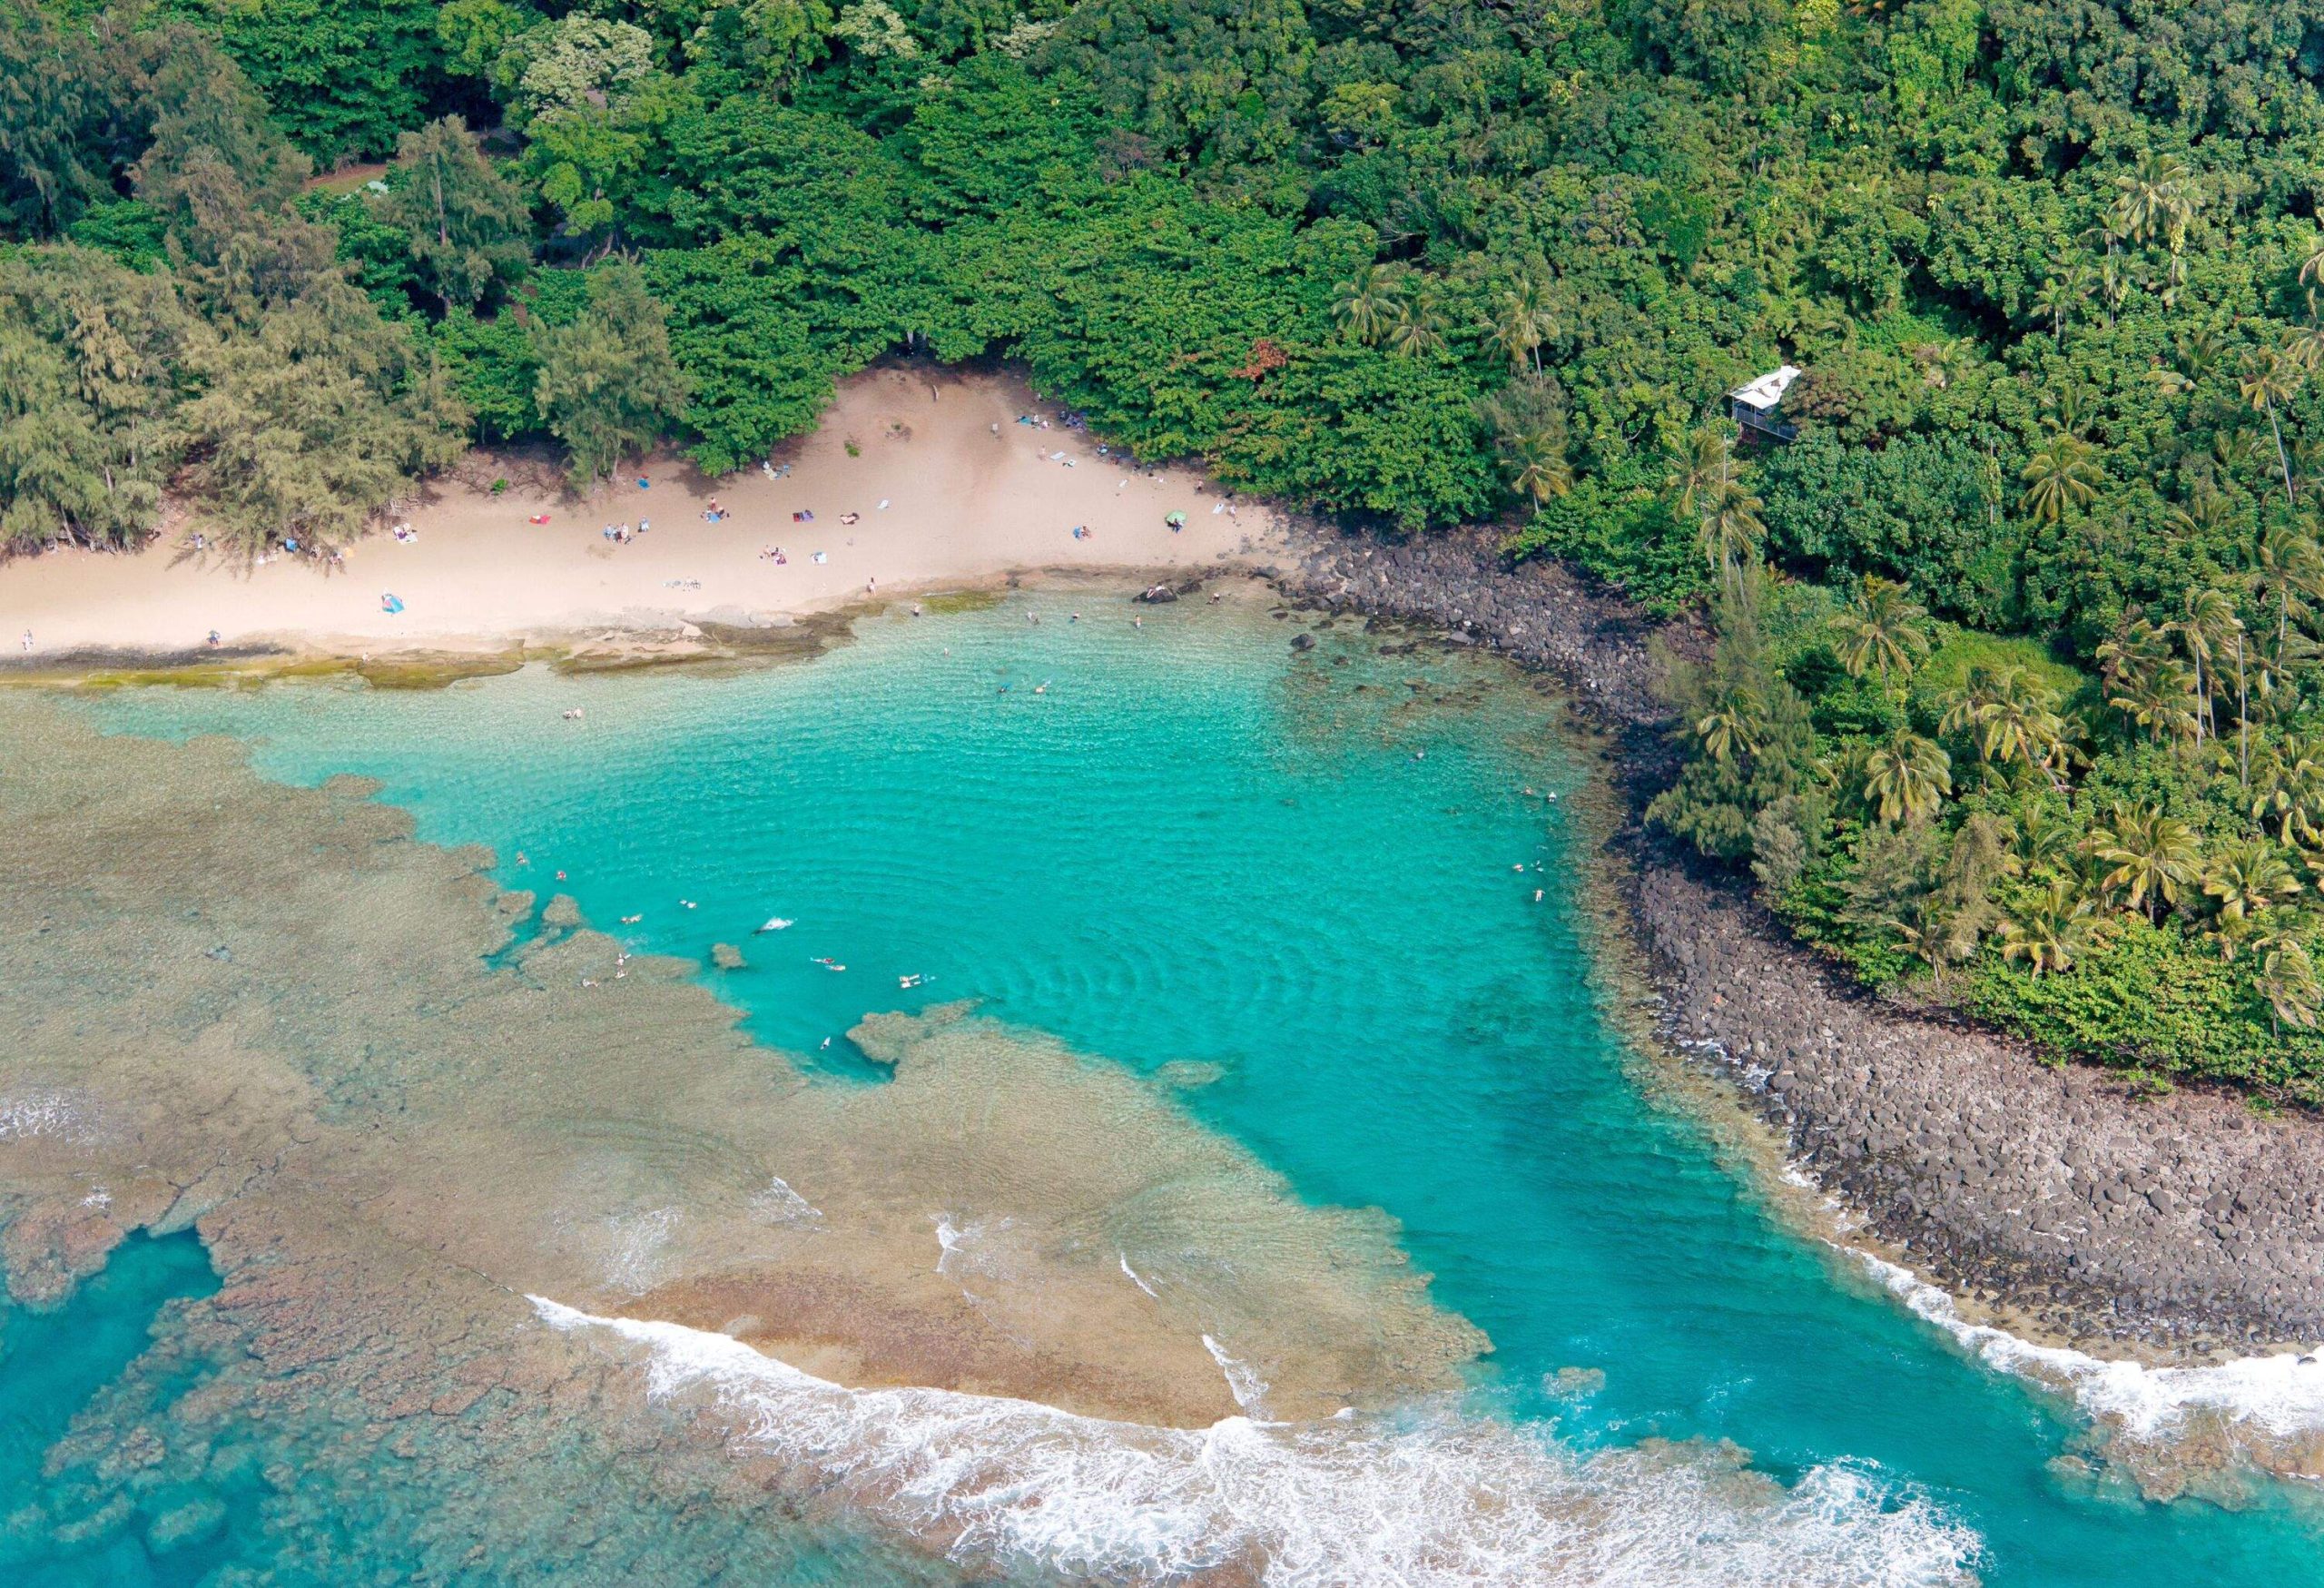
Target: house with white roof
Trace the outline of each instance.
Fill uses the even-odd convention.
[[[1781,419],[1777,411],[1785,393],[1803,371],[1798,368],[1787,364],[1728,392],[1730,418],[1740,427],[1744,440],[1757,439],[1777,443],[1788,442],[1797,436],[1797,427]]]

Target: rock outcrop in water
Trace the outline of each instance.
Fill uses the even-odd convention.
[[[2182,1089],[2162,1099],[2140,1098],[2102,1069],[2051,1067],[2000,1036],[1884,1005],[1843,982],[1724,881],[1640,831],[1627,834],[1631,915],[1657,971],[1670,1039],[1723,1060],[1817,1182],[1945,1286],[2033,1318],[2061,1336],[2230,1348],[2324,1336],[2324,1123],[2309,1116],[2258,1119],[2234,1096]],[[1287,595],[1312,605],[1444,627],[1556,676],[1590,715],[1617,737],[1613,778],[1640,806],[1672,765],[1644,619],[1553,563],[1507,566],[1489,536],[1472,530],[1398,545],[1315,529],[1301,566],[1279,581]]]

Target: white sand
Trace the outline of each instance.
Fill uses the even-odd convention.
[[[669,631],[678,617],[797,615],[885,597],[985,584],[1019,572],[1184,569],[1263,560],[1283,539],[1267,509],[1252,500],[1217,513],[1224,494],[1183,468],[1141,474],[1100,455],[1087,432],[1016,423],[1019,414],[1057,415],[1014,380],[885,370],[847,381],[817,431],[785,447],[791,474],[771,480],[757,468],[713,482],[675,459],[655,459],[630,477],[582,500],[516,486],[502,494],[446,480],[400,515],[418,534],[409,544],[379,531],[346,548],[341,570],[288,557],[260,567],[182,549],[172,536],[132,557],[67,549],[0,566],[0,657],[18,662],[91,649],[174,652],[200,646],[213,628],[224,643],[350,656],[493,649]],[[603,538],[604,525],[653,526],[625,546]],[[717,525],[703,518],[714,497],[728,513]],[[399,616],[380,609],[388,591],[406,604]],[[1183,533],[1164,524],[1172,510],[1187,515]],[[788,555],[782,567],[760,554],[773,546]]]

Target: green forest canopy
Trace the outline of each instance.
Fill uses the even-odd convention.
[[[555,440],[581,480],[664,439],[720,472],[813,425],[837,379],[896,349],[1019,360],[1043,391],[1140,455],[1203,455],[1223,478],[1403,534],[1499,518],[1516,553],[1564,556],[1660,614],[1709,605],[1722,639],[1715,658],[1676,677],[1689,763],[1655,819],[1758,878],[1771,903],[1862,975],[1961,1002],[2064,1050],[2324,1099],[2316,887],[2324,872],[2324,727],[2316,721],[2317,506],[2324,478],[2323,0],[175,0],[140,8],[0,0],[0,533],[9,545],[140,543],[172,490],[231,544],[343,538],[469,441]],[[1721,393],[1785,360],[1807,370],[1785,401],[1797,443],[1744,450],[1720,421]],[[319,187],[310,173],[368,160],[385,173]]]

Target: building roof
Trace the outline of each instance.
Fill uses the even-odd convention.
[[[1752,408],[1763,410],[1771,409],[1778,404],[1790,385],[1802,372],[1799,368],[1786,364],[1770,373],[1765,374],[1729,393],[1732,398]]]

